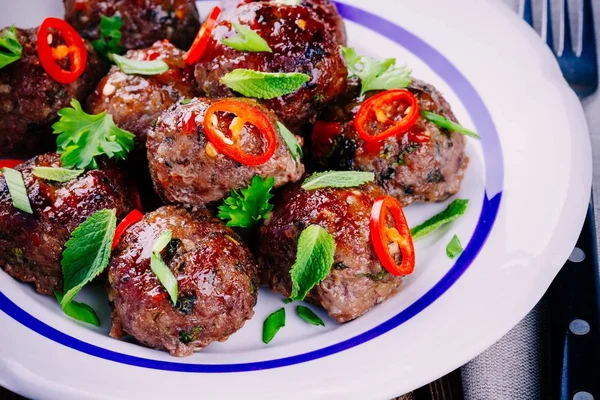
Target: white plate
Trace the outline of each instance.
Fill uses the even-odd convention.
[[[468,152],[471,162],[459,196],[470,199],[469,212],[452,226],[417,244],[417,272],[407,279],[401,293],[354,322],[339,326],[320,312],[328,327],[311,327],[295,317],[294,304],[287,305],[288,324],[269,345],[261,343],[261,324],[268,314],[283,305],[280,297],[261,290],[255,317],[225,343],[214,344],[184,360],[108,336],[109,316],[102,287],[87,289],[82,298],[101,310],[102,328],[94,329],[64,317],[54,299],[35,294],[30,286],[18,283],[0,272],[0,384],[25,396],[50,399],[201,398],[387,399],[423,385],[462,365],[499,339],[537,303],[572,250],[584,219],[591,183],[591,154],[586,123],[579,101],[568,88],[550,51],[511,11],[493,1],[447,0],[362,1],[350,0],[339,5],[347,24],[350,44],[363,53],[379,57],[394,56],[413,67],[414,75],[435,84],[446,96],[462,124],[481,133],[481,143],[469,139]],[[62,15],[61,0],[12,1],[0,0],[0,25],[37,26],[46,15]],[[444,208],[446,204],[410,206],[406,211],[410,224],[418,223]],[[456,232],[467,247],[455,263],[445,256],[445,245]],[[199,6],[204,16],[215,2],[200,2]]]

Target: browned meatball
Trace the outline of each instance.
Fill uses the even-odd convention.
[[[257,265],[248,249],[233,231],[208,215],[206,211],[189,212],[181,208],[171,207],[162,207],[128,229],[115,251],[109,269],[109,298],[113,306],[111,336],[118,337],[129,334],[147,346],[166,350],[175,356],[187,356],[215,341],[224,341],[243,326],[245,322],[253,316],[253,308],[257,300]],[[178,301],[173,304],[166,290],[152,271],[150,263],[150,250],[160,234],[167,230],[172,230],[172,240],[162,253],[162,257],[178,281]]]
[[[292,188],[286,191],[276,206],[270,218],[266,220],[260,231],[259,261],[261,282],[270,286],[272,290],[289,298],[292,287],[289,272],[295,260],[298,239],[302,231],[310,225],[317,224],[324,228],[334,238],[336,245],[333,265],[329,275],[308,293],[307,300],[321,306],[339,323],[347,322],[360,316],[375,306],[396,294],[401,283],[401,278],[389,274],[380,263],[370,240],[369,220],[373,202],[384,193],[375,185],[369,184],[360,188],[342,189],[329,188],[312,191],[307,191],[299,187]]]
[[[184,105],[180,104],[163,113],[154,127],[148,131],[147,146],[147,154],[150,170],[156,191],[166,202],[193,205],[202,205],[220,200],[230,194],[231,190],[246,187],[255,175],[275,178],[275,187],[299,180],[304,172],[304,165],[299,161],[295,162],[287,146],[279,134],[275,116],[272,112],[250,99],[234,99],[255,107],[268,118],[275,132],[277,143],[274,155],[264,164],[257,166],[244,165],[216,151],[214,146],[206,139],[203,121],[207,108],[220,100],[200,98]],[[243,151],[252,154],[259,154],[263,152],[263,140],[259,140],[260,134],[257,128],[249,124],[245,124],[240,135]],[[229,134],[234,115],[228,113],[217,114],[218,130]]]
[[[105,71],[105,67],[90,45],[86,44],[88,52],[88,59],[85,71],[73,84],[65,85],[57,82],[47,74],[41,65],[37,52],[37,36],[38,28],[33,29],[17,29],[17,38],[23,49],[21,59],[0,69],[0,156],[27,157],[55,148],[55,137],[52,133],[51,125],[58,120],[58,110],[69,106],[72,99],[76,99],[83,103],[101,78]],[[51,29],[53,44],[62,44],[61,35]],[[68,58],[59,63],[68,70]]]
[[[347,71],[338,46],[331,34],[313,12],[303,6],[284,6],[267,3],[253,3],[239,7],[224,20],[218,23],[201,61],[196,65],[196,77],[200,87],[208,97],[230,97],[235,93],[219,81],[224,75],[237,69],[244,68],[263,72],[304,73],[310,75],[310,81],[293,93],[277,98],[263,101],[266,106],[274,111],[291,130],[299,130],[304,124],[313,120],[320,109],[338,95],[345,87]],[[236,50],[222,43],[221,39],[234,35],[235,31],[231,26],[231,22],[237,22],[253,29],[268,43],[273,52],[245,52]]]
[[[32,173],[32,168],[40,166],[47,167],[60,167],[60,160],[58,154],[50,153],[35,158],[15,168],[22,172],[29,199],[34,213],[30,215],[14,208],[4,177],[0,176],[0,266],[10,275],[17,279],[35,284],[38,292],[51,295],[55,289],[62,291],[63,281],[62,277],[61,258],[64,246],[73,230],[95,212],[104,209],[115,209],[119,220],[125,217],[132,208],[128,197],[128,193],[124,178],[120,172],[102,162],[100,169],[89,171],[70,181],[63,183],[54,182],[35,177]]]
[[[313,133],[313,144],[315,152],[320,159],[321,163],[331,167],[375,172],[377,181],[387,193],[397,198],[404,206],[416,202],[429,202],[442,201],[458,192],[468,164],[468,158],[465,154],[466,139],[463,135],[443,129],[420,117],[410,132],[423,134],[430,137],[430,141],[422,145],[408,140],[407,135],[401,135],[385,140],[379,148],[370,149],[359,136],[354,127],[354,118],[362,102],[378,92],[370,92],[360,97],[360,87],[356,81],[352,81],[344,95],[340,97],[336,103],[325,111],[318,120],[340,122],[341,134],[332,136]],[[417,97],[421,109],[436,113],[456,122],[456,119],[448,103],[434,87],[421,81],[414,80],[408,89]]]
[[[181,99],[195,97],[197,91],[192,68],[183,61],[184,52],[176,48],[168,42],[159,41],[149,48],[141,50],[131,50],[125,56],[130,59],[137,60],[163,60],[171,69],[159,75],[146,76],[126,74],[114,65],[109,73],[98,85],[94,93],[89,97],[87,105],[90,113],[95,114],[105,111],[112,115],[116,124],[121,128],[129,131],[136,135],[136,143],[145,149],[146,131],[162,112]]]
[[[194,0],[64,0],[65,12],[65,19],[79,31],[83,37],[89,40],[99,39],[100,35],[99,27],[102,15],[109,17],[120,15],[123,21],[121,44],[125,49],[138,49],[147,47],[159,40],[167,39],[178,47],[186,49],[190,46],[200,26],[198,11]]]

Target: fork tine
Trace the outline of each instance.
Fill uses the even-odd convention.
[[[545,22],[543,26],[543,35],[548,46],[556,53],[555,45],[554,41],[552,21],[552,16],[551,0],[546,0],[545,8],[544,13],[544,18]]]
[[[582,27],[582,50],[581,57],[590,57],[590,59],[597,60],[596,55],[596,41],[594,25],[594,21],[592,4],[592,0],[584,0],[583,4]]]
[[[524,0],[523,7],[523,19],[532,27],[534,27],[533,14],[532,4],[532,0]]]
[[[561,57],[568,54],[573,54],[572,40],[571,31],[570,17],[569,12],[569,8],[568,4],[569,0],[564,0],[563,14],[562,37],[562,48]]]

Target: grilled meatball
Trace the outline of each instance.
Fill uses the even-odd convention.
[[[27,157],[47,151],[54,147],[55,137],[52,133],[51,125],[58,119],[58,110],[69,106],[73,98],[83,102],[101,78],[105,71],[105,67],[90,45],[86,43],[88,51],[88,59],[85,72],[73,84],[65,85],[57,82],[47,74],[41,65],[37,52],[37,36],[38,28],[32,29],[17,29],[17,38],[23,49],[21,59],[0,69],[0,156]],[[59,33],[52,33],[53,44],[63,44]],[[68,58],[59,63],[65,68],[68,68]]]
[[[131,50],[125,56],[130,59],[137,60],[161,60],[168,64],[169,70],[159,75],[146,76],[125,74],[117,66],[113,66],[108,75],[100,82],[95,91],[89,98],[87,105],[90,112],[96,114],[105,111],[112,115],[116,124],[121,128],[129,131],[136,135],[136,141],[139,147],[145,148],[146,131],[162,112],[181,99],[194,97],[197,91],[192,69],[183,60],[184,52],[176,48],[168,42],[160,41],[155,43],[149,48],[141,50]]]
[[[463,135],[440,128],[435,124],[420,117],[411,131],[430,136],[430,141],[425,144],[410,142],[405,134],[386,139],[380,148],[369,149],[355,130],[353,120],[365,97],[360,97],[360,85],[355,81],[351,81],[344,95],[318,119],[339,122],[341,127],[341,134],[333,136],[316,132],[312,134],[315,153],[320,159],[321,163],[331,167],[375,172],[378,183],[389,194],[395,197],[405,206],[414,202],[429,202],[442,201],[458,192],[468,164],[468,158],[465,154],[466,139]],[[414,80],[408,89],[417,97],[421,109],[436,113],[456,122],[456,119],[448,103],[434,87],[421,81]],[[368,92],[366,98],[371,96],[377,92]]]
[[[306,123],[314,119],[318,111],[340,93],[345,86],[347,71],[338,46],[332,35],[314,13],[305,7],[277,5],[268,3],[253,3],[238,7],[227,19],[218,23],[213,32],[212,37],[202,58],[196,67],[196,77],[200,87],[208,97],[227,97],[235,93],[222,83],[221,79],[224,75],[237,69],[244,68],[263,72],[304,73],[310,75],[310,81],[293,93],[269,100],[265,100],[264,104],[275,112],[290,129],[297,131]],[[253,29],[268,43],[273,52],[245,52],[236,50],[222,43],[221,39],[235,35],[231,22],[237,22]]]
[[[146,215],[143,220],[130,227],[121,239],[112,259],[109,270],[109,298],[113,307],[111,336],[118,337],[129,334],[147,346],[166,350],[175,356],[187,356],[215,341],[224,341],[243,326],[245,322],[253,316],[253,308],[257,300],[257,265],[248,249],[233,231],[208,215],[206,211],[187,211],[181,208],[168,206]],[[154,242],[164,230],[172,230],[172,240],[162,253],[162,258],[178,280],[178,299],[174,306],[167,292],[151,269],[150,253]]]
[[[246,187],[254,176],[275,177],[275,187],[299,180],[304,172],[304,167],[300,162],[296,163],[285,143],[279,134],[274,114],[251,99],[235,99],[256,107],[266,115],[275,131],[277,143],[274,155],[264,164],[257,166],[247,166],[216,152],[214,146],[206,139],[203,121],[207,108],[220,100],[200,98],[183,105],[179,104],[162,114],[157,123],[148,133],[147,144],[147,154],[150,170],[156,191],[166,202],[193,205],[202,205],[219,200],[225,197],[234,189]],[[260,136],[256,127],[246,124],[241,134],[241,142],[245,153],[256,154],[262,152],[262,140],[256,140]],[[228,113],[217,114],[219,131],[229,133],[234,116]]]
[[[52,296],[54,290],[62,290],[63,282],[62,278],[61,257],[65,244],[73,230],[95,212],[104,209],[116,209],[118,219],[123,219],[132,208],[128,197],[124,178],[119,171],[101,162],[99,169],[89,171],[65,183],[54,182],[35,177],[32,173],[33,167],[60,167],[60,159],[57,154],[49,153],[34,158],[15,168],[22,172],[25,184],[33,211],[33,215],[25,213],[14,208],[4,177],[0,176],[0,266],[10,275],[22,281],[34,283],[38,292]]]
[[[119,15],[123,20],[121,44],[126,50],[146,48],[159,40],[167,39],[178,47],[186,49],[190,46],[200,26],[198,11],[194,0],[64,0],[65,12],[65,19],[79,31],[83,37],[89,40],[95,40],[100,38],[100,23],[102,14],[108,17]]]
[[[333,266],[329,275],[308,293],[307,300],[321,306],[339,323],[347,322],[360,316],[378,304],[396,294],[401,283],[401,278],[389,274],[380,263],[370,241],[369,219],[373,202],[384,193],[375,184],[369,184],[360,188],[340,189],[329,188],[309,191],[296,187],[286,191],[276,206],[270,218],[266,220],[260,231],[259,261],[261,282],[269,286],[274,291],[290,297],[292,287],[289,272],[295,260],[298,239],[302,231],[310,225],[318,224],[332,235],[336,244]]]

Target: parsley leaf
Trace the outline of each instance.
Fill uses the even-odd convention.
[[[92,46],[94,47],[95,51],[107,57],[110,53],[121,54],[125,53],[125,48],[120,45],[122,35],[121,30],[123,23],[122,18],[119,16],[108,17],[102,14],[100,25],[100,38],[92,42]]]
[[[60,153],[63,167],[68,168],[97,168],[95,157],[99,155],[105,155],[109,157],[124,160],[134,145],[134,134],[117,127],[114,123],[111,115],[104,112],[96,115],[91,115],[84,112],[77,100],[73,99],[70,107],[61,109],[58,113],[62,118],[52,126],[55,134],[59,135],[57,139],[58,153]]]
[[[480,140],[481,138],[478,134],[472,131],[467,129],[460,125],[440,115],[424,110],[421,111],[421,116],[441,128],[446,129],[452,132],[456,132],[475,139]]]
[[[372,90],[385,90],[403,88],[407,87],[411,82],[411,70],[405,66],[400,67],[396,67],[396,59],[390,58],[381,61],[365,56],[359,56],[356,52],[354,48],[342,47],[342,54],[344,57],[350,74],[354,75],[360,78],[361,82],[361,95]]]
[[[86,304],[74,301],[71,301],[62,308],[64,313],[70,317],[80,321],[94,325],[100,327],[100,322],[99,318],[93,308]],[[59,303],[62,303],[63,295],[57,291],[54,291],[55,296]]]
[[[300,305],[298,305],[296,309],[297,314],[305,321],[310,324],[317,326],[325,326],[325,324],[320,317],[315,314],[310,308]]]
[[[61,302],[63,309],[73,300],[82,287],[99,275],[108,265],[111,251],[111,247],[116,228],[116,210],[103,209],[93,214],[89,217],[72,232],[63,252],[61,262],[64,281],[64,296]]]
[[[294,92],[311,79],[309,75],[302,73],[295,72],[291,73],[277,73],[261,72],[248,69],[237,69],[221,77],[221,82],[233,90],[247,97],[262,99],[272,99]]]
[[[292,156],[297,166],[298,164],[298,159],[303,157],[303,152],[302,148],[298,142],[298,141],[292,132],[286,127],[281,122],[277,121],[277,125],[279,129],[279,132],[282,137]]]
[[[169,67],[164,61],[160,60],[147,61],[139,60],[134,60],[112,53],[107,56],[120,68],[118,69],[127,74],[150,75],[157,75],[168,71]]]
[[[302,185],[302,188],[306,190],[315,190],[329,187],[340,188],[356,187],[366,183],[371,182],[376,178],[373,172],[347,171],[328,171],[326,172],[316,173],[306,179]]]
[[[0,36],[0,69],[20,59],[22,55],[22,45],[18,42],[16,29],[14,25],[10,27],[3,30]]]
[[[447,256],[451,259],[455,258],[462,253],[463,249],[462,245],[457,235],[455,234],[447,245],[446,248],[446,252]]]
[[[71,180],[77,177],[82,174],[85,170],[77,170],[54,167],[34,167],[32,170],[32,174],[37,177],[43,179],[51,181],[62,182],[66,182]]]
[[[285,326],[286,315],[284,307],[274,312],[264,321],[263,326],[263,341],[266,345],[272,340],[280,329]]]
[[[12,201],[14,207],[19,210],[30,214],[34,214],[28,196],[26,187],[21,172],[13,169],[4,167],[1,170],[6,182]]]
[[[465,199],[456,199],[444,210],[423,223],[411,229],[411,233],[413,240],[417,240],[426,236],[445,225],[455,220],[466,212],[469,200]]]
[[[224,204],[218,207],[218,217],[223,220],[229,220],[226,225],[230,227],[235,227],[250,228],[255,226],[260,220],[268,218],[274,206],[268,202],[273,196],[270,192],[274,184],[274,177],[269,177],[265,180],[260,176],[256,175],[252,180],[251,184],[240,192],[233,190],[228,198],[224,200]]]
[[[272,50],[264,39],[256,32],[249,27],[232,21],[231,25],[235,28],[237,35],[233,37],[220,39],[222,43],[236,50],[251,52],[267,52],[272,53]]]
[[[296,300],[303,300],[307,294],[313,287],[321,282],[330,272],[334,259],[334,255],[336,246],[333,238],[325,229],[318,225],[310,225],[301,234],[298,241],[296,258],[295,262],[290,271],[292,283],[292,292],[289,299]]]

